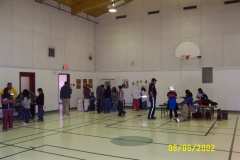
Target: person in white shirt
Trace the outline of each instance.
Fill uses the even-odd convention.
[[[136,86],[133,91],[132,93],[133,101],[133,106],[134,110],[138,111],[139,109],[139,99],[141,95],[139,90],[137,88],[137,86]]]
[[[147,110],[147,104],[148,98],[148,94],[145,88],[143,86],[141,90],[142,92],[141,91],[142,95],[142,108],[143,110]]]
[[[200,88],[199,87],[198,92],[196,97],[198,100],[199,101],[200,101],[204,93],[202,89]]]

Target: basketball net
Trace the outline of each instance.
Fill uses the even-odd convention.
[[[183,68],[183,65],[188,65],[188,61],[190,57],[190,55],[182,55],[181,58],[180,64],[180,68]]]
[[[191,55],[183,55],[180,57],[187,59],[185,60],[189,60],[190,56]]]

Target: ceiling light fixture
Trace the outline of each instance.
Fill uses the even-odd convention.
[[[115,1],[111,2],[111,6],[109,8],[109,12],[113,12],[111,13],[117,12],[116,8],[115,7],[115,2],[113,2]]]

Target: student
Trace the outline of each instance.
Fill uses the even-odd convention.
[[[139,109],[139,99],[141,95],[139,90],[137,88],[137,86],[136,86],[133,91],[132,93],[133,101],[133,109],[136,111],[140,110]]]
[[[37,122],[43,122],[44,121],[43,117],[43,113],[44,99],[44,94],[42,88],[38,88],[38,90],[37,90],[39,94],[39,95],[36,100],[36,104],[38,105],[38,117]]]
[[[88,110],[93,111],[95,111],[95,101],[96,99],[94,95],[94,92],[91,92],[90,101],[90,109]]]
[[[24,117],[24,110],[22,106],[18,106],[20,107],[16,107],[16,111],[18,112],[18,117],[21,119],[25,118]],[[23,99],[23,93],[20,93],[15,100],[16,103],[21,103],[21,102]]]
[[[175,87],[174,86],[170,86],[169,88],[170,90],[167,94],[169,107],[170,111],[170,120],[172,117],[172,112],[173,110],[175,114],[175,118],[179,117],[178,116],[177,114],[177,110],[176,103],[177,95],[175,91]]]
[[[10,90],[9,88],[5,88],[3,91],[3,93],[1,97],[2,108],[3,112],[3,129],[1,130],[6,131],[9,129],[10,131],[13,127],[13,105],[15,102],[12,96],[11,94],[10,96]],[[7,123],[9,123],[9,128],[7,127]]]
[[[189,112],[189,108],[187,104],[184,104],[182,108],[182,109],[181,113],[179,117],[174,119],[172,118],[171,117],[171,122],[181,122],[187,119],[188,114]]]
[[[102,103],[103,99],[103,93],[104,85],[100,85],[102,86],[98,86],[96,90],[97,98],[97,109],[98,113],[101,113],[103,102]]]
[[[111,101],[110,103],[111,97],[111,91],[110,86],[107,86],[107,88],[104,92],[104,113],[110,113],[111,107]]]
[[[112,109],[111,110],[115,112],[117,111],[116,105],[118,98],[118,93],[116,87],[113,87],[112,90],[112,96],[111,94],[112,98]]]
[[[185,99],[180,103],[177,105],[183,106],[185,103],[186,98],[187,100],[188,94],[190,91],[189,90],[185,90],[185,95],[186,93],[185,97],[179,97]]]
[[[21,101],[22,103],[25,115],[25,122],[22,124],[26,125],[29,124],[29,112],[30,108],[31,100],[29,93],[30,92],[26,89],[24,90],[23,91],[23,100]]]
[[[208,99],[208,96],[203,92],[202,91],[201,99],[198,103],[199,105],[203,105],[203,101]],[[202,117],[204,117],[204,108],[202,108]],[[198,112],[200,112],[200,108],[198,108]]]
[[[143,110],[147,110],[147,104],[148,96],[145,88],[143,86],[142,88],[141,91],[142,89],[141,95],[142,93],[142,108]]]
[[[200,88],[199,87],[197,95],[196,94],[196,98],[199,100],[197,101],[200,101],[203,95],[204,94],[202,89]]]
[[[124,92],[122,91],[122,87],[120,84],[119,88],[118,99],[118,105],[119,111],[118,116],[123,116],[127,113],[123,110],[123,104]]]
[[[84,107],[84,112],[87,112],[88,110],[89,103],[90,99],[90,94],[91,92],[89,84],[85,84],[87,85],[84,87],[83,93]]]

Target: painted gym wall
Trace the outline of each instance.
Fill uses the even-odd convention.
[[[86,20],[79,17],[73,16],[70,14],[55,8],[53,8],[45,4],[38,3],[33,0],[0,0],[0,66],[12,66],[33,68],[54,69],[62,69],[63,65],[68,65],[68,70],[85,71],[95,71],[95,23]],[[48,57],[48,48],[55,48],[55,58]],[[47,0],[43,2],[58,7],[58,3],[51,0]],[[67,7],[61,6],[61,8],[67,11],[71,10]],[[93,61],[89,61],[89,56],[93,56]],[[95,18],[89,16],[93,21]],[[82,14],[80,15],[86,17],[86,15]]]
[[[238,15],[240,15],[240,3],[225,5],[223,0],[138,0],[134,0],[126,5],[119,7],[117,13],[107,13],[97,18],[98,23],[96,30],[96,71],[123,71],[148,70],[171,69],[176,69],[181,68],[180,59],[175,57],[175,49],[181,42],[190,41],[195,43],[200,47],[202,59],[200,60],[197,59],[191,60],[183,65],[182,68],[200,68],[206,66],[210,66],[219,68],[240,67],[239,61],[240,57],[239,51],[240,47],[239,43],[240,39],[240,19]],[[183,10],[183,7],[197,5],[197,9],[187,10]],[[155,11],[160,10],[159,14],[148,15],[148,11]],[[116,19],[116,16],[126,15],[128,17],[121,19]]]
[[[81,18],[69,14],[58,9],[53,8],[44,4],[37,3],[33,0],[0,0],[0,82],[0,89],[5,88],[8,82],[12,82],[14,87],[19,94],[19,72],[36,72],[36,89],[42,87],[45,94],[45,103],[46,111],[57,110],[59,106],[58,103],[58,73],[70,73],[70,78],[71,84],[76,84],[76,79],[90,78],[94,79],[95,61],[95,26],[96,24]],[[71,102],[71,107],[77,107],[77,98],[82,98],[82,89],[78,89],[74,86]],[[48,57],[48,48],[55,48],[55,58]],[[43,2],[59,7],[57,3],[51,0],[47,0]],[[62,71],[63,64],[68,65],[68,71]],[[61,8],[70,12],[70,9],[61,5]],[[88,61],[88,56],[93,56],[93,61]],[[95,20],[95,18],[89,16],[90,19]],[[86,17],[86,15],[82,14],[80,15]]]
[[[131,95],[133,90],[132,81],[136,84],[136,80],[141,80],[150,82],[153,77],[158,80],[156,84],[157,94],[157,99],[156,104],[158,105],[167,102],[167,92],[169,91],[168,87],[173,84],[176,88],[176,93],[178,94],[178,102],[180,102],[184,99],[179,99],[181,96],[185,96],[185,90],[188,89],[193,93],[193,97],[196,101],[196,96],[198,88],[202,88],[204,92],[208,95],[209,99],[219,103],[218,108],[225,110],[240,111],[239,106],[240,101],[238,91],[240,87],[239,78],[240,80],[240,70],[235,68],[223,69],[218,69],[214,68],[213,73],[213,83],[202,83],[202,69],[176,69],[156,71],[138,71],[116,72],[97,72],[95,77],[102,78],[118,78],[121,85],[123,79],[128,79],[130,85],[129,89],[124,89],[124,98],[127,103],[132,103],[132,97]],[[150,107],[150,104],[147,105]],[[148,91],[148,84],[147,89]]]
[[[59,109],[59,102],[58,95],[59,97],[58,78],[58,74],[61,73],[65,73],[70,74],[70,84],[75,84],[72,88],[72,93],[70,103],[71,108],[76,107],[77,105],[77,98],[82,98],[83,96],[83,87],[80,88],[82,89],[76,89],[76,84],[76,79],[93,79],[93,87],[95,88],[91,89],[95,92],[96,84],[95,77],[93,72],[89,72],[69,71],[58,70],[44,69],[32,69],[16,67],[0,67],[0,78],[1,76],[0,83],[0,88],[1,90],[5,88],[6,87],[8,82],[12,82],[13,86],[16,90],[19,95],[19,72],[35,72],[36,91],[36,95],[38,95],[37,89],[42,87],[45,97],[45,103],[44,107],[46,107],[44,110],[48,111],[57,110]],[[81,86],[83,85],[82,83]]]
[[[111,78],[118,77],[121,85],[121,79],[129,79],[130,83],[137,80],[150,80],[154,77],[158,79],[157,86],[158,93],[157,104],[163,103],[167,100],[166,93],[167,95],[169,85],[175,85],[179,96],[184,96],[184,89],[190,89],[195,99],[198,88],[202,88],[209,96],[209,98],[219,103],[219,108],[226,110],[240,110],[238,106],[240,102],[239,98],[237,97],[238,93],[240,74],[240,65],[239,61],[240,57],[240,47],[239,43],[240,39],[240,18],[237,16],[240,15],[240,3],[235,4],[225,5],[223,0],[135,0],[126,5],[119,7],[117,13],[107,13],[97,18],[99,23],[96,27],[96,63],[97,77]],[[195,43],[200,46],[202,60],[194,59],[182,62],[175,55],[175,50],[178,45],[186,41],[190,41]],[[202,74],[201,67],[214,67],[212,84],[202,84]],[[132,87],[125,91],[125,98],[127,103],[133,102],[131,95]],[[182,7],[196,5],[198,9],[188,10],[183,10]],[[160,10],[160,14],[147,15],[147,12]],[[117,20],[116,16],[126,15],[126,18]]]

